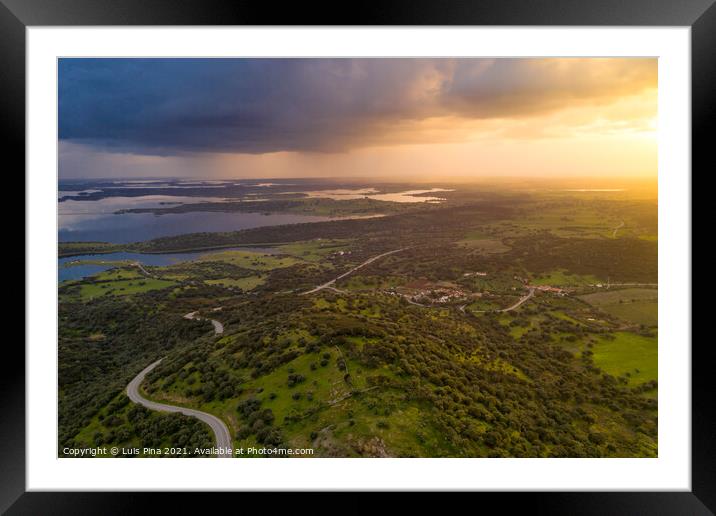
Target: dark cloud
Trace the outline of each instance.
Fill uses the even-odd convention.
[[[656,86],[656,60],[646,59],[456,59],[61,59],[59,66],[59,139],[106,149],[143,154],[168,155],[197,152],[262,153],[280,151],[306,151],[333,152],[379,143],[388,139],[396,128],[432,117],[449,116],[464,118],[516,118],[559,109],[581,102],[598,103]]]

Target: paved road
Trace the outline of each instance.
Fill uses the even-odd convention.
[[[351,274],[357,270],[383,257],[396,253],[397,253],[409,248],[405,247],[403,248],[383,253],[379,255],[373,257],[358,265],[352,269],[331,280],[308,291],[304,292],[298,295],[305,295],[317,292],[323,289],[331,287],[339,280]]]
[[[215,334],[219,335],[224,333],[224,327],[222,323],[218,321],[213,319],[208,319],[214,327]],[[200,317],[196,316],[197,312],[195,311],[182,316],[186,319],[193,320],[205,320],[205,318]]]
[[[161,359],[151,364],[138,374],[127,386],[127,395],[132,402],[139,404],[151,410],[170,412],[177,412],[188,416],[197,418],[210,426],[215,435],[216,445],[219,450],[218,457],[223,458],[227,458],[231,457],[232,442],[229,431],[225,423],[215,416],[198,410],[155,402],[144,398],[139,392],[139,387],[146,375],[156,367],[163,360]]]
[[[618,226],[614,228],[612,237],[615,238],[619,229],[621,228],[626,224],[622,220]]]
[[[605,285],[601,285],[608,290],[612,287],[654,287],[658,288],[658,283],[608,283]],[[594,287],[597,285],[589,285]]]
[[[535,290],[535,288],[531,287],[530,289],[529,287],[529,292],[527,295],[523,297],[513,305],[507,308],[498,311],[503,312],[508,312],[514,310],[520,306],[532,297],[533,297]]]
[[[533,296],[535,292],[535,287],[529,287],[529,293],[521,298],[514,304],[512,306],[498,310],[494,310],[497,312],[508,312],[516,309],[519,307]],[[473,310],[472,312],[481,313],[485,313],[489,310]],[[462,305],[464,306],[459,307],[462,312],[466,313],[464,309],[466,305]]]
[[[613,287],[614,286],[641,286],[654,287],[658,287],[658,283],[609,283],[608,285]],[[594,285],[589,285],[592,286]]]
[[[153,277],[153,275],[145,269],[142,263],[138,261],[134,262],[131,264],[139,268],[145,275],[149,277]]]
[[[334,291],[333,292],[341,294],[346,294],[347,292],[343,290],[330,286],[327,286],[323,288],[326,290]]]

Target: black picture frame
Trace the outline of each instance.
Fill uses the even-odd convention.
[[[481,0],[420,1],[396,0],[358,4],[284,3],[279,7],[270,3],[238,1],[228,2],[189,0],[0,0],[0,100],[5,158],[14,157],[15,169],[25,169],[25,29],[32,26],[172,25],[487,25],[514,26],[540,25],[561,26],[691,26],[692,78],[692,169],[704,169],[713,162],[710,137],[716,124],[716,7],[713,0]],[[553,514],[713,514],[716,509],[716,430],[711,384],[710,342],[694,342],[692,348],[692,492],[549,493],[483,494],[488,498],[497,497],[502,511],[525,503],[534,511]],[[148,498],[162,496],[163,512],[179,506],[184,514],[191,506],[185,495],[101,493],[27,493],[25,487],[25,356],[23,348],[7,339],[5,344],[6,366],[0,378],[0,510],[12,514],[133,514],[147,507]],[[211,494],[213,504],[235,495]]]

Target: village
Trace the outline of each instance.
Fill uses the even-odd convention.
[[[387,289],[385,293],[403,298],[411,304],[427,307],[437,305],[458,305],[462,312],[467,305],[482,298],[488,299],[494,303],[500,304],[501,298],[506,297],[504,293],[496,291],[485,290],[474,292],[456,283],[447,281],[430,281],[426,279],[420,279],[409,282],[404,285]],[[536,291],[564,296],[568,294],[569,289],[548,285],[531,285],[527,279],[514,276],[514,279],[520,281],[527,294],[521,298],[519,304],[530,298]],[[476,271],[464,273],[462,278],[477,277],[487,277],[489,273]],[[517,292],[519,287],[513,286],[510,290]],[[479,312],[488,310],[476,310]]]

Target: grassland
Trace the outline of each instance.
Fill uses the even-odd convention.
[[[652,380],[656,380],[658,376],[658,352],[657,339],[653,337],[647,337],[625,332],[618,332],[613,335],[614,338],[604,337],[598,338],[593,350],[595,364],[606,372],[614,376],[629,375],[629,382],[636,385]]]
[[[93,279],[97,282],[127,280],[132,280],[146,277],[136,268],[116,268],[101,272],[93,276]]]
[[[205,280],[205,283],[211,285],[217,285],[225,287],[237,288],[246,291],[252,290],[265,282],[265,277],[259,276],[247,276],[249,277],[237,278],[226,278]]]
[[[654,301],[658,300],[658,290],[655,288],[627,288],[623,289],[612,289],[579,296],[583,300],[594,306],[604,306],[622,302],[650,301]]]
[[[636,301],[619,304],[606,305],[601,307],[602,310],[622,320],[649,327],[654,327],[658,325],[658,301]]]
[[[371,291],[398,287],[405,284],[406,279],[397,275],[393,276],[377,275],[366,275],[360,274],[344,279],[339,282],[340,288],[349,290],[364,291]]]
[[[580,203],[571,199],[567,202],[540,203],[532,210],[530,218],[516,218],[512,224],[529,231],[539,231],[546,230],[557,236],[566,237],[607,238],[611,236],[614,228],[622,222],[622,215],[616,207],[616,202],[610,210],[606,205],[600,206],[600,202],[590,203]]]
[[[144,293],[155,290],[168,288],[176,285],[176,282],[151,278],[130,279],[113,281],[106,281],[98,283],[88,283],[80,285],[79,292],[79,296],[81,300],[86,301],[102,296],[126,296]]]
[[[289,267],[302,261],[292,256],[277,255],[244,251],[225,251],[202,256],[196,261],[203,262],[222,262],[231,264],[246,269],[262,271],[268,271],[279,268]]]
[[[490,254],[495,253],[502,253],[508,251],[510,248],[503,243],[500,239],[496,239],[480,230],[469,232],[465,237],[465,238],[457,242],[458,245],[469,249],[474,252]]]
[[[520,299],[519,296],[491,296],[487,297],[483,297],[479,298],[467,305],[466,310],[477,312],[481,312],[497,310],[501,310],[512,305]]]
[[[658,324],[658,289],[628,288],[599,292],[580,296],[581,299],[592,305],[597,307],[606,312],[625,321],[652,327]]]
[[[313,262],[319,262],[326,258],[327,255],[349,250],[351,242],[350,240],[328,240],[318,239],[309,241],[299,242],[277,246],[281,253],[296,257],[302,260]]]
[[[579,286],[584,286],[600,284],[602,280],[590,275],[582,275],[574,274],[564,270],[557,270],[544,274],[536,275],[530,280],[531,284],[539,286],[542,285],[546,285],[562,287]]]

